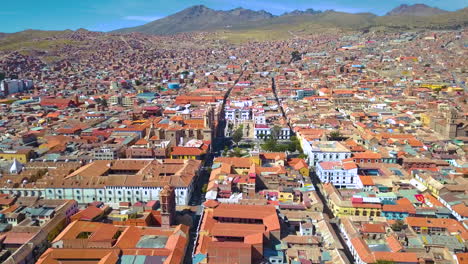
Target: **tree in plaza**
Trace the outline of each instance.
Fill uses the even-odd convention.
[[[262,144],[262,148],[266,151],[275,151],[277,147],[277,141],[271,134],[268,139],[266,139],[264,144]]]
[[[223,152],[223,156],[227,156],[229,151],[229,147],[227,146],[225,146]]]
[[[279,126],[275,125],[271,130],[271,137],[276,140],[278,140],[281,134],[282,128]]]
[[[234,133],[232,137],[233,142],[236,143],[236,147],[241,140],[242,140],[243,136],[243,128],[241,125]]]
[[[231,157],[242,157],[243,155],[242,149],[237,147],[235,148],[231,151],[229,152],[228,156]]]

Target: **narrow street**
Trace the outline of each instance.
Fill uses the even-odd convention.
[[[346,244],[344,239],[339,228],[338,224],[335,220],[336,220],[332,211],[329,207],[326,199],[321,190],[321,188],[319,188],[320,182],[314,171],[311,171],[310,176],[311,180],[313,184],[317,194],[321,200],[324,206],[324,213],[328,215],[330,219],[330,223],[333,228],[343,247],[343,251],[348,259],[353,263],[354,263],[354,258]]]
[[[330,219],[336,220],[333,213],[329,207],[327,202],[319,187],[320,182],[314,171],[311,171],[310,176],[311,180],[313,184],[317,194],[321,200],[324,206],[324,213],[328,215]],[[345,242],[338,225],[335,221],[330,221],[330,223],[333,228],[343,247],[343,251],[348,259],[353,262],[355,261],[350,251]],[[277,94],[276,85],[274,77],[272,77],[272,88],[274,95],[282,113],[283,117],[287,120],[285,112]],[[293,132],[293,130],[288,120],[288,125]]]
[[[191,206],[196,207],[196,212],[192,214],[192,221],[193,225],[190,230],[190,237],[184,261],[187,264],[192,264],[192,254],[194,247],[195,240],[197,235],[198,226],[203,208],[201,204],[206,200],[202,191],[204,185],[208,183],[210,172],[209,168],[212,166],[214,158],[220,155],[220,153],[228,142],[224,135],[224,131],[226,124],[224,117],[224,108],[232,90],[242,77],[245,69],[245,63],[242,68],[239,77],[234,82],[234,83],[226,92],[223,99],[221,112],[219,116],[216,137],[213,139],[211,151],[205,160],[204,165],[199,174],[199,176],[195,184],[189,204]]]
[[[276,84],[275,79],[274,77],[271,78],[272,82],[272,90],[275,97],[277,103],[279,107],[283,117],[286,121],[292,133],[292,128],[286,115],[282,105],[277,94],[276,88]]]

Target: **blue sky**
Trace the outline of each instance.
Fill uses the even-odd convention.
[[[467,0],[359,0],[237,0],[206,0],[200,1],[180,0],[72,0],[3,0],[2,7],[0,11],[0,32],[15,32],[27,29],[58,30],[84,28],[97,31],[108,31],[120,28],[141,25],[151,21],[174,13],[193,5],[202,4],[214,9],[225,10],[241,7],[257,10],[265,10],[277,15],[291,10],[312,8],[321,10],[330,9],[348,12],[370,12],[381,15],[401,4],[409,4],[422,3],[453,11],[467,6]]]

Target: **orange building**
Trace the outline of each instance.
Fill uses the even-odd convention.
[[[219,264],[224,263],[237,263],[239,264],[256,263],[262,259],[265,244],[272,239],[280,239],[280,223],[274,206],[243,205],[235,204],[220,204],[216,201],[212,200],[208,200],[205,204],[205,211],[199,229],[199,234],[196,241],[195,255],[203,257],[203,260],[199,263],[215,263]]]
[[[97,222],[76,221],[65,227],[67,228],[52,241],[52,246],[35,263],[40,264],[79,263],[113,264],[120,263],[134,263],[134,260],[138,258],[141,263],[157,263],[172,264],[183,263],[183,261],[188,243],[189,233],[189,227],[182,225],[167,229],[145,227],[141,228],[133,226],[125,227],[120,227],[109,224]]]

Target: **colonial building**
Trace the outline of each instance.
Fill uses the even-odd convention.
[[[104,202],[116,208],[120,202],[128,202],[135,203],[141,201],[145,202],[155,200],[159,200],[160,193],[165,185],[169,184],[174,187],[176,205],[187,205],[193,190],[193,185],[198,173],[201,162],[197,160],[175,160],[168,159],[164,160],[130,160],[96,161],[83,166],[70,174],[59,177],[45,177],[35,184],[42,187],[45,199],[75,199],[79,204],[90,203],[97,201]]]
[[[324,183],[332,183],[335,187],[340,188],[351,188],[351,189],[359,187],[358,169],[356,164],[352,161],[348,159],[349,160],[337,161],[328,161],[320,162],[317,167],[316,173],[320,180]]]
[[[333,141],[310,141],[303,139],[302,141],[302,145],[304,153],[308,156],[308,161],[310,166],[317,166],[319,162],[326,161],[340,161],[351,157],[351,151],[339,142]]]

